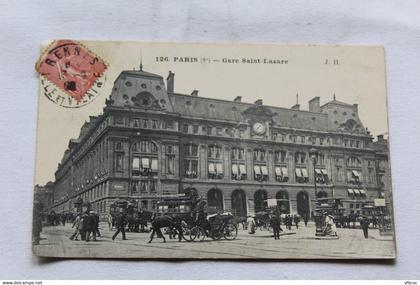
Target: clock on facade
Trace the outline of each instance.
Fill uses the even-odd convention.
[[[264,134],[266,129],[264,124],[257,122],[258,123],[254,123],[253,128],[254,133],[258,135],[260,135]]]

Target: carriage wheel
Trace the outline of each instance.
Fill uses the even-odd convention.
[[[191,230],[186,226],[182,225],[182,229],[183,233],[182,238],[186,241],[192,241],[191,238]]]
[[[197,227],[193,227],[190,231],[190,240],[193,241],[197,240],[198,241],[203,241],[206,235],[204,229],[202,227],[196,226]]]
[[[226,225],[225,230],[224,228],[224,233],[223,235],[226,240],[233,240],[237,238],[238,233],[238,229],[236,225],[229,223],[231,224]]]

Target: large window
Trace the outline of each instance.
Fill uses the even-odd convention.
[[[184,162],[184,170],[185,168],[184,176],[187,178],[197,178],[198,172],[198,161],[196,160],[189,159],[185,159]]]
[[[315,171],[315,175],[316,183],[321,184],[327,184],[328,182],[328,171],[327,173],[326,169],[322,169],[316,168]]]
[[[288,178],[287,161],[287,152],[285,151],[275,151],[274,154],[274,163],[275,177],[276,181],[281,182],[287,182],[289,177]]]
[[[172,145],[167,145],[166,148],[165,152],[166,154],[166,173],[169,175],[173,175],[175,170],[174,171],[175,165],[175,161],[174,146]]]
[[[194,157],[198,156],[198,146],[195,144],[187,144],[185,145],[184,146],[184,155],[187,156],[194,156]]]
[[[301,168],[297,167],[295,170],[295,172],[296,182],[301,183],[307,183],[309,182],[309,178],[307,169],[305,168]]]
[[[210,145],[208,148],[208,178],[211,179],[221,179],[224,177],[223,166],[223,157],[222,152],[223,150],[221,146],[214,145]]]
[[[123,167],[124,153],[116,152],[115,155],[115,171],[118,172],[123,172]]]
[[[156,144],[150,141],[141,141],[133,144],[132,147],[132,176],[144,176],[157,175],[158,171],[158,149]]]
[[[286,157],[287,152],[285,151],[275,151],[275,162],[278,163],[285,163],[287,162]]]
[[[245,164],[245,158],[244,149],[242,148],[236,148],[236,147],[231,149],[231,156],[232,174],[231,176],[233,180],[246,180],[247,176]]]
[[[197,178],[198,176],[198,145],[189,143],[191,144],[185,144],[184,147],[184,154],[185,158],[184,163],[184,177],[189,178]]]
[[[295,163],[298,164],[305,164],[306,162],[306,153],[302,152],[296,152],[295,155]]]
[[[254,163],[254,179],[258,181],[267,181],[268,179],[268,169],[266,163],[266,151],[264,150],[259,149],[255,149],[253,153]]]
[[[350,185],[351,184],[359,185],[361,181],[361,171],[357,170],[347,170],[347,181]]]

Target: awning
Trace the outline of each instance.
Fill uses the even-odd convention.
[[[246,170],[245,165],[239,165],[239,171],[241,175],[246,174]]]
[[[151,170],[156,172],[157,170],[158,172],[158,160],[156,159],[152,159],[151,164]]]
[[[232,166],[232,174],[237,175],[238,175],[238,165],[234,164]]]
[[[268,171],[267,166],[261,166],[261,171],[263,175],[268,175]]]
[[[328,172],[324,169],[321,170],[321,171],[324,176],[328,176]]]
[[[352,174],[356,177],[358,178],[359,176],[359,172],[355,170],[352,170]]]
[[[134,157],[133,159],[132,166],[133,170],[139,170],[140,168],[140,159],[138,157]]]
[[[304,168],[301,169],[303,177],[308,178],[308,173],[306,169]]]
[[[254,169],[255,174],[261,174],[261,171],[260,166],[256,165],[255,164]]]
[[[143,168],[150,168],[149,161],[149,159],[147,158],[143,158],[141,159],[142,167]]]
[[[218,174],[223,174],[223,170],[222,163],[217,163],[216,166],[216,170]]]
[[[316,174],[321,175],[322,175],[322,173],[320,169],[315,169]]]
[[[278,176],[282,176],[282,172],[280,167],[275,167],[275,174]]]
[[[349,194],[353,195],[354,193],[353,189],[348,189],[348,194]]]
[[[300,168],[296,168],[295,172],[297,177],[302,177],[302,173]]]
[[[283,177],[288,177],[288,172],[286,167],[283,167],[281,168],[282,170]]]
[[[361,189],[359,190],[362,195],[366,195],[366,191],[363,189]]]
[[[360,195],[360,191],[358,189],[354,189],[354,193],[357,195]]]
[[[216,172],[215,166],[214,163],[209,163],[208,168],[209,173],[211,174],[215,174]]]

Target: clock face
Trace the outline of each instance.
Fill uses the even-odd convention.
[[[261,135],[265,133],[265,125],[261,123],[257,123],[259,122],[255,123],[254,122],[253,129],[254,133],[258,134],[256,135]]]

